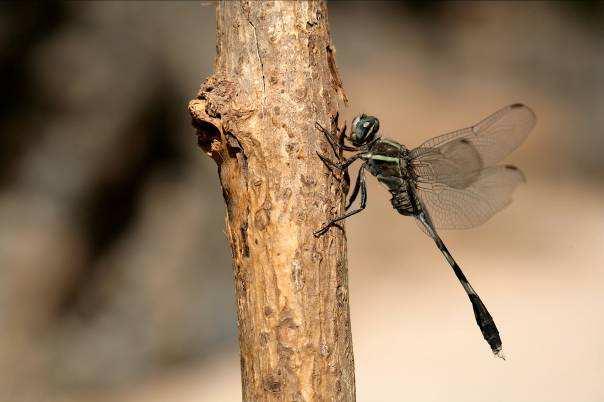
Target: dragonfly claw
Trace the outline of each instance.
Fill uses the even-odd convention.
[[[326,165],[331,168],[342,170],[342,168],[339,164],[335,163],[330,160],[324,155],[318,152],[316,152],[319,157],[324,163]]]

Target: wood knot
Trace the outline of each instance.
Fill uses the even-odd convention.
[[[282,391],[283,385],[280,376],[270,375],[264,378],[263,383],[263,388],[267,391],[274,393],[279,393]]]
[[[192,118],[192,124],[196,130],[198,145],[204,152],[218,163],[222,163],[222,158],[220,152],[223,149],[221,135],[221,120],[209,116],[206,112],[206,101],[197,99],[190,102],[188,108],[190,114]]]
[[[240,227],[241,243],[242,248],[241,253],[246,258],[250,256],[250,250],[247,238],[248,223],[244,222]]]
[[[280,312],[280,318],[279,322],[276,327],[277,333],[276,332],[278,342],[280,347],[290,350],[295,347],[298,334],[300,329],[298,325],[293,318],[289,309],[284,309],[286,310]]]
[[[311,175],[306,175],[302,174],[300,177],[301,180],[304,185],[308,187],[314,187],[316,184],[316,179]]]
[[[270,216],[267,210],[263,208],[261,208],[255,213],[254,220],[255,225],[257,229],[262,230],[267,227],[270,222]]]
[[[323,357],[327,357],[329,356],[331,352],[329,346],[326,344],[321,344],[320,347],[319,351],[321,356]]]
[[[223,116],[235,113],[233,105],[233,100],[236,96],[238,92],[238,87],[236,83],[227,80],[219,74],[215,74],[206,79],[202,84],[196,98],[189,103],[188,109],[192,119],[192,125],[197,129],[198,144],[204,152],[214,159],[218,163],[222,163],[222,157],[221,153],[225,148],[223,143],[224,139],[222,135],[224,131],[223,122]]]
[[[336,299],[339,305],[341,306],[345,306],[348,301],[348,293],[347,288],[341,285],[337,287],[336,292]]]
[[[265,332],[261,332],[260,335],[259,341],[261,346],[263,347],[267,346],[268,343],[270,339],[270,337],[269,333]]]
[[[237,85],[235,82],[229,81],[219,74],[214,74],[206,79],[202,84],[197,95],[197,99],[207,101],[205,107],[205,111],[210,117],[219,118],[224,115],[224,111],[229,109],[229,105],[237,93]]]

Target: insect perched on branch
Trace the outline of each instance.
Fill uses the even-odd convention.
[[[328,168],[343,171],[348,178],[348,167],[357,160],[364,161],[359,169],[356,182],[346,208],[346,213],[331,220],[314,233],[319,237],[340,221],[360,212],[366,207],[367,195],[365,172],[368,171],[390,191],[392,205],[400,214],[414,217],[422,230],[433,239],[451,267],[471,301],[478,326],[495,355],[502,357],[502,344],[498,330],[489,312],[442,241],[436,229],[463,229],[479,226],[510,203],[512,194],[517,185],[525,181],[524,175],[517,167],[510,165],[496,165],[522,143],[536,123],[536,116],[530,108],[518,103],[504,107],[475,125],[436,137],[411,150],[395,141],[379,137],[379,119],[363,114],[353,120],[350,135],[346,136],[346,128],[339,130],[337,114],[331,123],[337,133],[333,134],[317,123],[317,128],[324,133],[339,161],[333,162],[324,155],[318,154]],[[350,208],[360,193],[360,206],[354,210]],[[349,158],[342,158],[342,151],[358,152]]]

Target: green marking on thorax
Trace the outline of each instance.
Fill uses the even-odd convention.
[[[395,157],[391,157],[382,155],[369,154],[364,156],[364,158],[373,160],[377,160],[382,161],[394,163],[399,163],[399,158]]]
[[[399,144],[393,141],[386,139],[381,139],[380,141],[384,143],[386,143],[395,147],[398,149],[402,149],[402,146]]]

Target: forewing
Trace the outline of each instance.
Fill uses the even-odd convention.
[[[411,158],[417,158],[434,148],[441,149],[455,143],[463,143],[470,144],[480,158],[482,166],[491,166],[499,162],[520,145],[526,138],[536,123],[536,117],[534,113],[529,107],[519,103],[504,107],[481,121],[476,125],[438,136],[425,142],[410,153]]]
[[[445,229],[468,229],[482,224],[512,202],[512,194],[517,185],[525,181],[523,173],[516,167],[509,165],[488,167],[478,172],[471,182],[466,188],[455,188],[439,182],[417,182],[417,194],[423,206],[427,211],[436,228]]]
[[[453,188],[462,189],[467,187],[475,181],[480,171],[484,166],[481,156],[475,146],[464,138],[450,141],[438,147],[424,148],[418,148],[411,151],[410,166],[416,181],[423,182],[435,182],[443,184]]]

